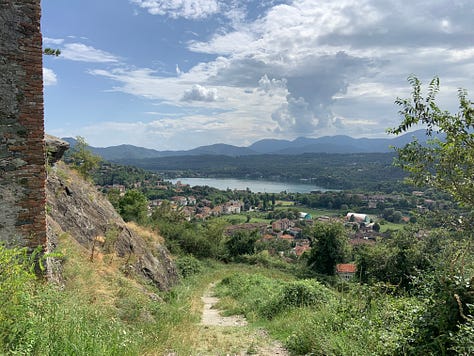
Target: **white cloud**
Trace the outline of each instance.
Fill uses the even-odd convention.
[[[176,76],[165,76],[146,68],[116,68],[112,70],[95,70],[90,73],[115,81],[114,90],[170,104],[182,109],[183,117],[143,123],[144,137],[146,129],[161,135],[160,131],[169,133],[169,137],[158,136],[173,148],[178,143],[192,144],[186,137],[187,127],[192,133],[193,143],[205,144],[213,139],[240,144],[264,137],[318,136],[327,134],[380,135],[397,121],[397,108],[393,103],[396,97],[407,97],[411,94],[406,78],[413,72],[425,82],[438,74],[442,81],[442,93],[449,91],[456,100],[456,87],[473,87],[470,73],[474,72],[474,52],[472,42],[474,26],[470,16],[474,11],[473,3],[460,1],[448,7],[445,2],[414,2],[395,0],[320,0],[295,0],[265,8],[265,11],[251,21],[244,10],[250,1],[151,1],[132,1],[152,13],[178,18],[196,19],[208,17],[215,14],[224,17],[225,25],[205,40],[187,42],[188,51],[217,56],[214,60],[194,64],[187,72],[176,66]],[[221,110],[212,121],[196,116],[193,111],[195,107]]]
[[[160,150],[175,149],[189,149],[215,142],[224,142],[236,145],[248,145],[270,132],[266,125],[256,125],[253,117],[235,117],[231,112],[215,117],[199,115],[192,115],[180,118],[165,117],[148,122],[139,121],[135,122],[101,122],[79,129],[66,135],[73,136],[84,136],[92,146],[111,146],[125,143],[143,147],[148,147]]]
[[[105,51],[80,43],[70,43],[63,46],[65,47],[61,49],[61,53],[60,58],[76,61],[90,62],[99,63],[115,63],[119,61],[118,57],[115,56]]]
[[[145,8],[151,15],[165,15],[174,18],[182,17],[188,19],[203,19],[219,12],[220,5],[217,0],[131,0],[131,2],[136,4],[142,8]]]
[[[51,86],[57,84],[57,77],[53,70],[48,68],[43,67],[43,82],[44,86]]]
[[[209,102],[218,101],[217,90],[214,88],[209,89],[197,84],[193,85],[192,89],[188,89],[185,91],[181,100],[184,101],[201,101]]]
[[[259,81],[258,80],[259,89],[267,93],[271,93],[275,91],[281,91],[283,90],[286,94],[287,87],[287,83],[286,79],[277,79],[275,78],[269,79],[266,73],[265,75],[261,77]]]
[[[57,39],[53,38],[43,37],[43,44],[48,45],[59,45],[63,43],[64,41],[64,39]]]

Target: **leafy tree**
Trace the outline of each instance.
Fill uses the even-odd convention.
[[[152,220],[155,222],[164,221],[176,224],[185,221],[185,218],[182,207],[174,208],[169,201],[166,200],[161,203],[162,204],[153,210],[152,216]]]
[[[348,243],[345,231],[343,225],[338,223],[330,224],[317,223],[312,230],[312,249],[308,260],[308,264],[315,272],[334,276],[336,264],[343,261],[348,249]]]
[[[94,154],[90,151],[89,146],[84,138],[80,136],[77,136],[76,139],[77,142],[72,151],[71,156],[74,170],[75,168],[85,179],[90,179],[92,171],[98,168],[101,161],[101,157]]]
[[[137,190],[133,189],[134,190],[128,190],[123,197],[120,198],[119,203],[119,212],[125,221],[134,221],[138,223],[144,223],[146,219],[147,215],[148,203],[147,199],[144,194]]]
[[[426,134],[432,138],[427,146],[423,146],[415,140],[404,147],[396,149],[398,155],[397,164],[410,173],[410,181],[416,185],[432,187],[448,193],[453,197],[455,201],[472,212],[474,205],[474,103],[467,98],[467,92],[460,88],[458,92],[459,104],[459,112],[454,114],[441,110],[435,102],[435,97],[439,90],[439,79],[435,78],[430,82],[426,98],[421,93],[421,83],[416,77],[410,76],[409,81],[413,89],[411,98],[395,100],[401,108],[400,113],[403,117],[401,124],[388,132],[395,134],[404,133],[414,125],[423,124],[426,128]],[[444,238],[449,241],[441,251],[437,251],[438,256],[436,269],[431,273],[420,275],[420,294],[427,302],[424,314],[415,325],[415,337],[408,344],[402,353],[417,354],[447,354],[456,349],[456,343],[473,337],[473,333],[456,335],[459,330],[466,331],[462,326],[472,323],[473,317],[468,315],[469,306],[474,303],[473,271],[474,265],[472,246],[473,233],[472,222],[466,221],[464,225],[459,224],[457,217],[450,230],[443,229]],[[406,263],[403,258],[409,258],[409,254],[404,254],[398,258],[400,263]],[[433,137],[434,131],[440,133],[441,137]]]
[[[50,47],[48,47],[43,50],[43,54],[46,55],[56,56],[56,57],[60,55],[61,53],[62,52],[58,49],[48,48]]]
[[[398,156],[397,164],[410,173],[410,181],[416,185],[426,185],[437,188],[447,192],[463,205],[470,207],[474,206],[474,111],[473,102],[468,99],[466,91],[462,89],[458,90],[459,106],[459,113],[452,114],[439,108],[435,101],[435,97],[439,90],[439,78],[434,78],[429,84],[427,97],[423,97],[421,93],[421,81],[414,76],[409,76],[409,81],[413,89],[411,98],[407,99],[398,98],[396,102],[401,108],[399,112],[403,117],[401,124],[397,127],[390,129],[389,132],[397,135],[405,132],[415,125],[422,124],[426,126],[426,133],[433,138],[427,146],[423,146],[416,140],[401,148],[396,149]],[[432,137],[434,131],[443,134],[443,138]]]
[[[226,224],[224,221],[216,220],[211,220],[206,223],[203,227],[204,227],[203,235],[209,243],[209,245],[207,257],[222,258],[225,253],[225,239],[224,232]]]
[[[107,197],[110,202],[117,211],[119,211],[120,207],[119,208],[120,195],[120,191],[117,189],[111,189],[107,191]]]
[[[394,211],[393,215],[392,216],[392,220],[394,223],[398,223],[402,220],[402,216],[403,217],[401,212],[399,211]]]
[[[259,234],[257,230],[251,232],[247,231],[236,231],[229,239],[225,244],[230,257],[233,257],[246,254],[250,255],[255,253],[255,244],[259,237]]]

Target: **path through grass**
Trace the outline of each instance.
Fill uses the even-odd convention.
[[[221,318],[227,322],[215,323],[221,325],[203,325],[203,312],[205,308],[203,297],[213,297],[213,308],[218,301],[213,295],[213,285],[224,278],[234,273],[244,271],[248,273],[259,271],[263,273],[279,273],[254,267],[239,265],[217,265],[203,273],[192,277],[181,286],[176,292],[182,299],[183,309],[181,313],[181,320],[174,325],[173,329],[169,334],[171,338],[167,342],[166,349],[169,355],[279,355],[289,355],[280,344],[271,338],[266,331],[254,325],[243,323],[241,318],[231,317],[234,319]],[[214,315],[215,309],[211,309]]]

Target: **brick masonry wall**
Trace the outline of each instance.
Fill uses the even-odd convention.
[[[46,175],[44,145],[43,93],[42,70],[42,41],[40,29],[40,19],[41,13],[40,0],[0,0],[0,241],[10,246],[22,246],[33,247],[46,244],[46,217],[45,208],[46,202],[45,191]]]

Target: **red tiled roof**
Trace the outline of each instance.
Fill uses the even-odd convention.
[[[296,256],[300,256],[306,251],[312,250],[311,249],[311,247],[309,246],[297,246],[294,248]]]
[[[357,269],[356,265],[354,264],[338,264],[337,263],[336,268],[337,273],[355,273]]]

